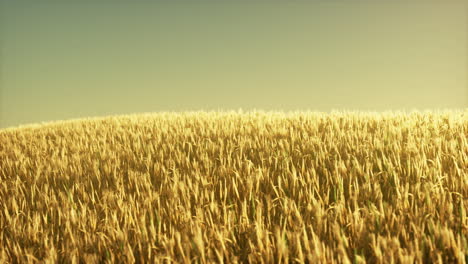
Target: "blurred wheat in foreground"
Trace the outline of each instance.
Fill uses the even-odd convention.
[[[461,111],[397,113],[393,112],[380,113],[336,112],[330,113],[210,112],[161,113],[79,120],[0,130],[0,263],[171,263],[239,263],[468,263],[468,110]]]

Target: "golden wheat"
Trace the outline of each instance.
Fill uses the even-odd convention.
[[[325,113],[205,112],[146,114],[72,121],[0,130],[0,263],[32,262],[37,263],[152,263],[167,262],[188,263],[195,262],[237,263],[413,263],[444,262],[467,263],[468,257],[468,111],[431,113],[375,113],[341,112]]]

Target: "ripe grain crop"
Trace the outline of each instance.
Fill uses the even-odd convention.
[[[468,111],[459,111],[402,113],[398,112],[374,113],[352,112],[315,113],[311,112],[282,113],[274,112],[195,112],[144,114],[69,121],[0,130],[0,263],[190,263],[194,262],[207,263],[460,263],[468,263]]]

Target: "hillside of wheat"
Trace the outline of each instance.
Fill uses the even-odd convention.
[[[468,263],[468,111],[459,111],[402,113],[398,112],[375,113],[349,112],[318,113],[310,112],[281,113],[277,112],[196,112],[143,114],[58,122],[0,130],[0,263],[7,263],[172,263],[246,263]]]

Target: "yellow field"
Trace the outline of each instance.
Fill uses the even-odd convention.
[[[207,112],[147,114],[72,121],[0,130],[0,263],[36,262],[97,263],[209,262],[222,263],[393,263],[468,263],[468,110],[433,113],[322,113]]]

